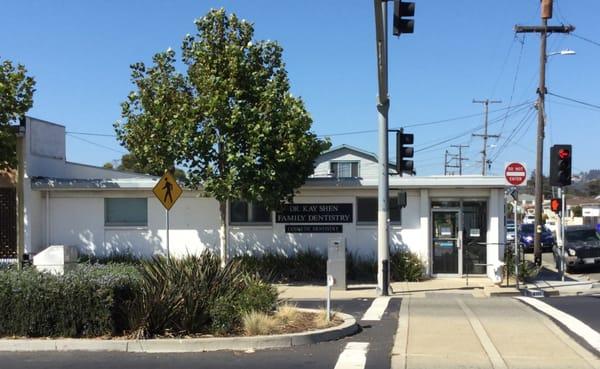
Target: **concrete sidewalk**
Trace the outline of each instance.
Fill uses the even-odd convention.
[[[516,300],[511,298],[475,298],[467,295],[431,293],[422,298],[411,296],[403,299],[399,319],[399,324],[392,355],[392,369],[445,368],[545,368],[568,369],[600,368],[600,360],[573,340],[548,318]]]
[[[472,295],[476,297],[484,297],[486,289],[498,288],[487,277],[470,277],[468,281],[468,286],[465,278],[439,278],[431,279],[419,282],[395,282],[391,284],[394,297],[403,297],[410,296],[423,297],[428,293],[447,293]],[[325,299],[327,294],[326,287],[321,285],[277,285],[280,298],[300,300],[307,299]],[[375,284],[351,284],[346,291],[332,291],[332,299],[376,298]]]

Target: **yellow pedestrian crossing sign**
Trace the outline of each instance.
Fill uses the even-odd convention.
[[[167,210],[170,210],[171,208],[183,192],[182,188],[179,186],[174,177],[171,173],[167,171],[160,179],[153,189],[154,194]]]

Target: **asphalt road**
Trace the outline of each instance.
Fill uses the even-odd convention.
[[[228,368],[260,369],[267,368],[325,368],[330,369],[334,368],[340,354],[349,342],[370,342],[365,369],[390,369],[390,354],[397,325],[398,315],[401,299],[391,299],[382,319],[378,321],[361,322],[362,330],[355,335],[336,341],[284,349],[260,350],[253,353],[233,352],[229,351],[181,354],[140,354],[105,352],[93,353],[89,352],[71,353],[44,352],[26,353],[12,353],[0,352],[0,369],[49,369],[53,368],[70,369],[102,369],[106,368],[139,369]],[[372,303],[372,299],[334,300],[331,308],[354,315],[359,320]],[[323,301],[300,301],[296,303],[300,307],[324,307]]]
[[[569,273],[576,279],[588,279],[594,281],[600,281],[600,265],[593,265],[589,266],[585,266],[575,270],[573,273]],[[542,253],[542,261],[545,266],[551,269],[555,269],[555,263],[554,258],[552,252]],[[529,260],[533,260],[533,254],[526,254],[528,259]]]
[[[551,297],[543,299],[544,302],[580,320],[598,332],[600,332],[600,296],[565,296],[561,297]]]

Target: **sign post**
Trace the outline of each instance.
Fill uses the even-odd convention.
[[[153,189],[153,192],[165,209],[166,215],[166,238],[167,258],[170,262],[169,227],[170,229],[169,215],[169,211],[181,195],[183,191],[170,171],[165,171],[164,175],[162,176]]]
[[[513,187],[511,194],[514,200],[513,202],[514,224],[514,243],[515,285],[518,290],[519,287],[519,266],[520,260],[518,230],[517,218],[518,194],[517,186],[526,186],[527,172],[525,164],[520,162],[510,162],[505,165],[505,172],[504,170],[506,184]]]

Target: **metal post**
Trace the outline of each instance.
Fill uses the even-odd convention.
[[[514,221],[514,258],[515,270],[516,288],[519,289],[519,265],[520,261],[519,254],[519,241],[518,237],[517,210],[517,206],[518,202],[515,198],[513,205]]]
[[[167,256],[167,260],[170,264],[170,254],[169,235],[169,229],[170,225],[169,218],[169,210],[166,209],[166,238]]]
[[[379,296],[388,296],[387,283],[387,275],[384,271],[384,267],[389,261],[388,230],[388,220],[389,216],[388,201],[388,191],[389,187],[388,178],[388,116],[389,108],[388,87],[387,64],[387,1],[383,0],[374,0],[375,19],[376,31],[376,43],[378,75],[378,99],[377,108],[379,115],[379,146],[378,169],[379,178],[378,191],[378,226],[377,230],[378,250],[378,285],[377,292]]]
[[[561,281],[564,281],[565,267],[565,249],[566,241],[565,237],[565,233],[566,201],[566,193],[565,188],[561,187],[560,189],[561,193],[561,215],[560,220],[561,230],[560,228],[561,234],[561,238],[562,244],[560,249],[561,255],[560,259],[561,261]]]
[[[24,224],[25,226],[24,218],[25,214],[24,197],[24,168],[25,164],[24,157],[24,126],[18,126],[19,130],[17,134],[16,141],[17,167],[17,246],[17,258],[18,270],[22,270],[24,258]]]
[[[543,154],[544,132],[544,119],[545,109],[544,105],[545,93],[545,77],[546,53],[547,33],[542,30],[541,35],[540,62],[540,74],[538,90],[538,101],[537,105],[538,113],[537,136],[535,180],[535,222],[534,245],[534,258],[536,265],[540,266],[542,255],[541,245],[542,223],[543,182]],[[544,28],[547,27],[547,19],[543,18],[542,23]]]
[[[330,321],[331,315],[331,291],[333,283],[333,276],[329,275],[327,277],[327,296],[326,307],[327,321]]]

